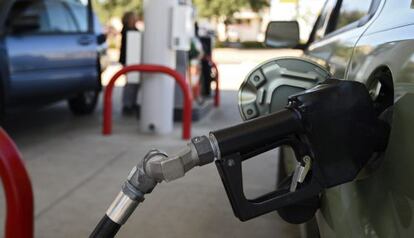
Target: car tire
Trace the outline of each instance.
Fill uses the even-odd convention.
[[[76,115],[87,115],[93,113],[97,105],[98,100],[100,91],[92,90],[94,91],[86,91],[79,94],[75,97],[68,100],[69,107],[72,113]]]

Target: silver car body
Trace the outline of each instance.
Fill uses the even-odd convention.
[[[414,114],[413,110],[414,100],[414,0],[372,0],[375,9],[363,21],[356,25],[328,33],[322,27],[328,23],[337,1],[328,0],[322,13],[327,13],[326,21],[317,23],[321,25],[319,33],[320,38],[311,43],[305,52],[306,56],[326,67],[336,77],[365,83],[374,98],[381,97],[381,92],[380,88],[385,86],[375,81],[374,75],[381,77],[391,77],[390,81],[394,90],[394,103],[393,112],[388,112],[392,127],[390,142],[384,156],[377,161],[372,162],[360,175],[356,181],[327,190],[322,195],[322,206],[317,215],[318,226],[322,237],[414,237],[414,187],[412,183],[414,176],[414,146],[413,141],[414,125]]]

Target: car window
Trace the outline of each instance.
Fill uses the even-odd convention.
[[[94,32],[94,33],[99,34],[104,34],[104,30],[100,21],[100,20],[96,14],[93,15],[94,23],[93,21],[94,25],[94,28],[93,26]]]
[[[6,27],[10,33],[14,33],[14,28],[17,24],[20,26],[23,24],[27,24],[28,27],[24,29],[19,29],[19,33],[24,32],[25,34],[29,34],[46,32],[49,30],[49,22],[45,6],[42,2],[33,2],[19,1],[14,4],[11,9],[6,21]]]
[[[50,22],[49,23],[49,32],[54,32],[71,33],[80,31],[80,30],[77,26],[75,20],[69,11],[61,2],[57,1],[46,1],[45,3],[48,16]]]
[[[368,16],[372,1],[364,0],[363,1],[359,0],[342,0],[342,1],[337,18],[336,22],[335,30],[337,30],[356,22],[365,16]]]
[[[326,33],[328,25],[329,19],[336,3],[338,1],[336,0],[328,0],[325,4],[318,19],[316,27],[315,32],[314,40],[319,40],[323,38]]]
[[[66,0],[64,3],[67,8],[73,16],[75,20],[77,26],[80,32],[87,32],[88,30],[88,14],[87,1],[73,0]]]

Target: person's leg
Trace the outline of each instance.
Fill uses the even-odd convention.
[[[122,101],[123,105],[123,113],[126,114],[132,114],[137,112],[137,99],[139,87],[140,85],[137,83],[128,83],[124,86],[123,91]]]
[[[201,65],[202,63],[202,69],[201,86],[202,84],[201,92],[204,97],[210,97],[211,95],[211,83],[212,79],[211,74],[211,67],[208,60],[202,60]]]

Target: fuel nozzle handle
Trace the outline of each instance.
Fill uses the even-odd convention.
[[[211,137],[214,138],[215,145],[218,147],[219,154],[222,158],[232,154],[238,153],[242,155],[253,155],[254,152],[260,153],[271,149],[275,147],[275,143],[279,143],[285,139],[290,139],[291,136],[302,132],[303,130],[300,114],[292,109],[285,109],[275,113],[261,117],[224,129],[215,131],[211,133]]]
[[[285,220],[294,223],[301,223],[309,220],[319,207],[319,195],[322,190],[353,181],[370,159],[375,159],[375,153],[384,151],[387,145],[390,128],[387,123],[378,118],[376,111],[369,93],[364,84],[352,81],[345,81],[333,79],[328,79],[315,87],[289,97],[288,104],[284,110],[229,128],[212,133],[220,152],[219,158],[216,164],[234,212],[237,217],[243,221],[277,210]],[[243,184],[242,164],[245,160],[269,150],[284,145],[291,146],[294,152],[298,163],[294,173],[286,178],[287,186],[281,185],[277,190],[254,199],[249,199],[244,195]],[[300,208],[306,207],[307,213],[297,212]]]

